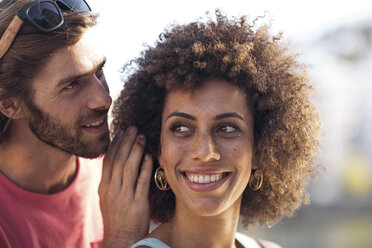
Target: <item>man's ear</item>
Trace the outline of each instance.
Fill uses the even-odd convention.
[[[14,98],[7,98],[3,100],[0,100],[0,112],[7,117],[11,119],[18,119],[26,117],[22,107],[21,106],[20,102]],[[3,92],[3,89],[0,88],[0,96]]]

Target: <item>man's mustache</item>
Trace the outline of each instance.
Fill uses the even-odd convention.
[[[109,110],[107,109],[103,109],[105,110],[92,110],[81,118],[80,119],[79,123],[82,123],[92,121],[107,114]]]

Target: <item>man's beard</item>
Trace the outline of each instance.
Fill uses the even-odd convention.
[[[26,103],[30,113],[29,127],[35,136],[45,143],[56,148],[75,155],[86,158],[95,158],[106,153],[110,143],[109,132],[106,132],[100,135],[96,140],[89,142],[84,142],[81,140],[82,136],[82,130],[79,124],[85,121],[93,120],[106,114],[108,110],[91,110],[91,114],[81,117],[77,122],[70,125],[64,125],[59,121],[42,112],[31,100]],[[74,129],[76,133],[73,133]]]

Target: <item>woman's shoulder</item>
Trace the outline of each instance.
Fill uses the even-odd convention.
[[[283,247],[273,242],[265,240],[258,240],[259,244],[263,245],[262,246],[262,247],[267,248],[281,248]]]
[[[265,240],[257,240],[250,237],[244,234],[237,232],[235,235],[236,240],[244,247],[266,248],[282,248],[281,246],[273,242]]]

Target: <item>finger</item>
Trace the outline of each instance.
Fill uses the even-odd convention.
[[[135,194],[135,198],[145,200],[149,199],[148,198],[148,197],[150,186],[152,173],[153,161],[152,157],[150,154],[146,154],[142,165],[141,168],[140,174],[137,181],[137,185]]]
[[[106,154],[103,161],[101,183],[106,184],[110,182],[112,173],[113,161],[113,160],[118,149],[121,141],[122,140],[123,132],[121,129],[114,137]]]
[[[116,154],[115,155],[113,163],[113,166],[111,182],[112,186],[116,188],[120,191],[123,179],[123,170],[126,163],[128,159],[128,157],[132,149],[132,147],[136,139],[137,129],[134,127],[129,127],[125,132],[119,147]]]
[[[105,161],[106,159],[108,163],[109,162],[112,163],[114,159],[121,142],[123,138],[123,136],[125,132],[122,130],[121,130],[114,136],[113,140],[112,140],[107,153],[105,157]]]
[[[128,196],[133,196],[135,191],[135,184],[137,180],[138,174],[139,169],[143,155],[145,143],[145,136],[143,135],[138,135],[135,143],[132,148],[131,152],[125,165],[125,167],[123,173],[123,182],[122,189],[124,193]]]

